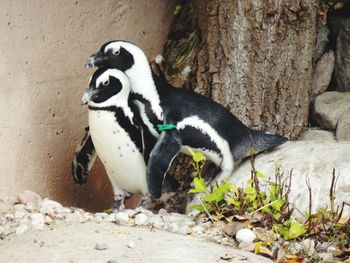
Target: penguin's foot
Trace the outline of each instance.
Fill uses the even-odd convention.
[[[151,195],[148,193],[149,194],[144,194],[138,206],[139,207],[144,208],[142,209],[147,209],[147,207],[149,207],[150,202],[151,204],[152,199]]]
[[[114,195],[114,201],[112,205],[112,210],[115,212],[120,210],[124,210],[125,208],[124,202],[126,197],[126,194],[124,193],[118,193]]]

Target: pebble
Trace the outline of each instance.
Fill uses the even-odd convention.
[[[76,211],[75,211],[72,213],[66,214],[65,217],[65,221],[68,223],[79,223],[83,222],[83,220],[80,212]]]
[[[63,212],[63,208],[61,204],[55,201],[48,199],[44,199],[42,203],[41,204],[39,211],[43,214],[47,214],[52,215],[56,213],[58,214]]]
[[[115,223],[116,221],[116,214],[115,213],[111,213],[107,218],[108,223],[109,222],[111,222]]]
[[[27,215],[28,217],[28,212],[24,210],[18,210],[14,212],[14,219],[21,219],[26,217]]]
[[[119,211],[121,212],[117,212],[115,218],[116,216],[116,222],[120,224],[127,224],[129,221],[129,216],[127,212],[125,212]]]
[[[96,243],[94,248],[97,250],[106,250],[108,248],[107,243],[103,242],[104,241],[100,241]]]
[[[13,208],[14,207],[9,204],[5,202],[1,201],[0,202],[0,214],[4,214],[11,213]]]
[[[191,229],[193,233],[200,235],[204,233],[204,229],[205,230],[203,226],[199,225],[194,226],[192,229]]]
[[[45,219],[44,215],[43,215],[39,213],[35,213],[31,215],[32,223],[31,221],[33,229],[42,230],[44,227]]]
[[[28,226],[26,224],[22,224],[17,227],[15,233],[16,231],[16,235],[21,235],[25,233],[28,229]]]
[[[256,235],[255,234],[252,230],[245,228],[242,229],[236,232],[236,238],[237,242],[241,243],[242,242],[247,243],[251,243],[256,239]]]
[[[44,220],[45,224],[50,225],[53,221],[53,220],[50,216],[46,215]]]
[[[179,228],[178,231],[179,234],[183,234],[186,235],[190,233],[190,230],[188,226],[183,226]]]
[[[14,205],[14,210],[17,211],[24,211],[25,209],[25,205],[23,204],[18,204]]]
[[[127,247],[133,249],[136,247],[135,242],[132,240],[128,242]]]
[[[171,223],[167,226],[166,230],[169,232],[175,233],[179,232],[179,225],[178,227],[177,223]]]
[[[142,225],[146,225],[148,221],[148,217],[145,214],[141,213],[139,214],[137,214],[135,218],[135,221],[134,221],[136,225],[140,226]]]
[[[40,204],[42,200],[41,196],[36,193],[29,190],[25,190],[20,193],[19,193],[17,197],[17,201],[21,204],[28,205],[26,204],[30,204],[33,206],[38,207]]]
[[[150,218],[149,220],[149,224],[155,228],[158,229],[162,229],[164,225],[164,223],[161,217],[157,215],[154,215],[156,216]]]

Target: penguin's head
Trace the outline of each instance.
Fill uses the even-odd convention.
[[[99,69],[95,71],[91,77],[89,84],[89,87],[84,94],[82,98],[82,105],[90,104],[93,106],[106,106],[117,105],[122,102],[123,103],[127,102],[130,91],[129,81],[126,75],[120,70],[114,69],[99,68]]]
[[[146,56],[142,50],[138,47],[132,43],[125,41],[117,40],[108,42],[103,45],[98,52],[90,56],[87,60],[86,67],[105,67],[118,69],[124,72],[129,70],[137,65],[141,64],[143,66],[148,65],[148,61]]]

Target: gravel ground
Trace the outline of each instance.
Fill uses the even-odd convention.
[[[107,262],[111,263],[132,262],[178,262],[182,260],[189,262],[273,262],[268,259],[251,253],[237,250],[231,247],[235,244],[235,240],[224,235],[222,231],[223,224],[219,222],[214,224],[197,215],[184,215],[176,213],[167,213],[163,208],[156,214],[144,209],[126,210],[113,213],[90,213],[78,208],[63,207],[60,203],[49,199],[42,200],[41,197],[29,191],[25,191],[19,195],[17,204],[10,204],[0,201],[0,262]]]

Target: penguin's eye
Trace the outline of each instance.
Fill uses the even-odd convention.
[[[102,84],[104,85],[102,86],[108,86],[110,82],[109,81],[108,79],[106,82],[105,80]]]
[[[117,56],[120,54],[120,48],[119,50],[116,50],[112,53]]]

